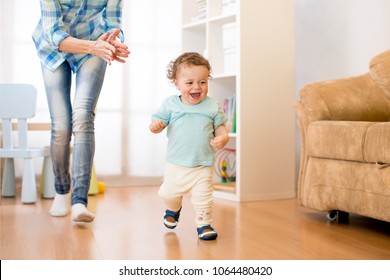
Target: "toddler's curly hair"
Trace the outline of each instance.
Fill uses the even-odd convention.
[[[209,79],[211,79],[211,66],[208,60],[203,57],[203,56],[196,52],[186,52],[181,55],[175,59],[170,62],[167,67],[167,78],[171,80],[172,81],[176,79],[177,78],[177,74],[180,70],[180,66],[185,65],[205,66],[208,70],[209,75],[208,76]]]

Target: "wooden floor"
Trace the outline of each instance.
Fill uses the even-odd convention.
[[[179,226],[173,230],[166,229],[162,222],[164,208],[157,195],[157,187],[152,187],[137,187],[107,188],[105,193],[89,197],[89,208],[96,213],[96,220],[90,224],[72,224],[70,217],[58,218],[51,217],[48,212],[53,200],[40,198],[36,204],[28,205],[20,203],[20,198],[1,198],[1,260],[30,260],[67,259],[82,260],[86,259],[121,260],[211,260],[338,260],[342,259],[359,260],[390,260],[390,224],[384,222],[350,214],[349,224],[328,223],[325,213],[320,213],[298,206],[296,199],[239,203],[215,199],[213,213],[214,221],[213,225],[220,235],[216,241],[201,241],[197,239],[192,208],[188,197],[185,198]]]

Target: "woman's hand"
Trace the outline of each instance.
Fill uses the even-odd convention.
[[[106,33],[99,37],[99,39],[95,41],[92,41],[92,45],[90,49],[89,48],[89,53],[98,56],[104,60],[107,64],[111,65],[111,61],[115,60],[117,50],[116,49],[113,45],[106,41],[109,36],[109,32],[106,32]]]
[[[60,51],[79,54],[90,54],[98,56],[109,64],[111,64],[111,61],[115,59],[117,50],[114,46],[102,39],[105,36],[109,37],[109,34],[103,34],[98,40],[94,41],[80,39],[70,36],[66,37],[59,45],[58,47]]]
[[[115,49],[115,52],[113,53],[112,60],[115,60],[124,64],[125,60],[121,58],[126,58],[129,56],[130,52],[127,45],[117,40],[117,36],[119,35],[120,31],[119,29],[115,29],[113,33],[109,34],[109,32],[107,32],[100,37],[99,39],[101,39],[112,45]]]
[[[59,50],[65,52],[81,54],[90,54],[98,56],[105,61],[111,66],[111,61],[115,60],[122,63],[126,61],[122,58],[127,58],[130,53],[127,46],[115,39],[121,30],[117,29],[111,34],[107,32],[100,36],[96,41],[92,41],[80,39],[70,36],[64,39],[59,45]]]

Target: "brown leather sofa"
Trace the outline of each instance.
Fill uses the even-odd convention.
[[[319,211],[327,211],[329,219],[334,220],[338,216],[348,217],[348,213],[361,215],[385,221],[390,222],[390,50],[377,55],[370,60],[368,73],[358,76],[335,80],[318,82],[304,86],[300,92],[300,100],[294,105],[301,137],[301,157],[298,187],[298,200],[301,205]]]

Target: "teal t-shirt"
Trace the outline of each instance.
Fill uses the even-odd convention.
[[[226,115],[221,109],[218,103],[213,99],[207,96],[202,102],[196,105],[187,105],[181,102],[180,96],[169,96],[163,103],[157,112],[152,115],[152,120],[161,119],[167,127],[168,146],[167,157],[168,162],[174,164],[188,167],[201,166],[212,166],[215,160],[215,150],[210,146],[210,141],[214,136],[214,128],[223,124],[228,120]]]

